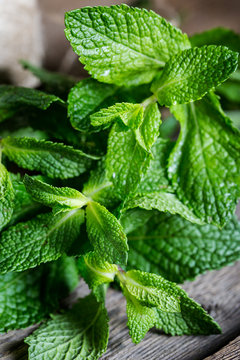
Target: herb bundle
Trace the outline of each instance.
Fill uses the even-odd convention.
[[[122,5],[107,7],[88,7],[66,13],[66,36],[91,77],[78,82],[65,76],[50,73],[23,61],[23,65],[43,81],[42,91],[5,85],[0,86],[1,155],[0,174],[0,265],[1,279],[0,328],[2,332],[25,327],[43,321],[42,325],[25,340],[29,345],[29,359],[97,359],[106,351],[109,333],[105,298],[109,284],[117,281],[126,299],[129,333],[134,343],[140,342],[151,327],[155,327],[171,335],[220,333],[221,329],[202,307],[193,300],[176,284],[192,279],[203,272],[230,264],[240,258],[240,224],[234,215],[240,187],[240,133],[232,121],[223,111],[217,93],[222,94],[227,109],[236,111],[240,86],[238,65],[239,37],[229,30],[218,28],[189,38],[154,12]],[[76,287],[80,274],[91,290],[91,294],[77,302],[73,308],[46,319],[60,308],[60,300]],[[170,139],[172,116],[162,123],[161,112],[163,106],[168,107],[175,119],[179,121],[181,129],[176,142]]]

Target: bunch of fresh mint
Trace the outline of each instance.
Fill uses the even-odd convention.
[[[109,333],[107,312],[104,304],[108,285],[114,281],[118,282],[126,299],[129,333],[134,343],[140,342],[148,330],[154,326],[171,335],[220,333],[220,326],[176,284],[191,279],[207,270],[220,268],[240,258],[240,225],[233,214],[240,194],[240,132],[222,110],[215,88],[230,77],[231,79],[217,89],[224,97],[227,109],[236,111],[240,86],[238,65],[239,37],[229,30],[217,29],[190,38],[153,12],[121,5],[108,7],[88,7],[68,12],[66,16],[66,36],[91,77],[79,82],[65,76],[50,73],[26,63],[22,64],[41,79],[44,91],[4,85],[0,86],[1,152],[0,179],[0,272],[0,328],[2,332],[25,327],[46,319],[59,308],[59,300],[65,296],[77,285],[80,274],[92,291],[90,295],[79,300],[72,309],[56,315],[44,322],[26,341],[29,345],[29,359],[97,359],[106,351]],[[161,125],[161,106],[167,106],[182,126],[177,141],[171,141],[167,124],[171,117]]]

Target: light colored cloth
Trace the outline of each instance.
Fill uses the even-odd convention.
[[[41,65],[43,54],[43,44],[40,13],[38,7],[37,0],[0,0],[0,47],[1,51],[0,60],[0,78],[7,78],[14,84],[22,86],[35,87],[39,81],[28,72],[22,69],[18,62],[21,59],[27,60],[36,65]]]

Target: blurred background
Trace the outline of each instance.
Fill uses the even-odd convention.
[[[231,28],[240,34],[240,0],[137,0],[139,1],[128,0],[122,1],[98,0],[0,0],[0,44],[1,48],[0,65],[0,78],[1,82],[8,82],[23,86],[37,86],[39,81],[28,72],[22,69],[18,62],[19,59],[24,59],[36,65],[42,66],[50,70],[71,74],[81,78],[85,73],[65,38],[64,31],[64,13],[69,10],[86,6],[119,4],[124,2],[135,6],[148,8],[153,10],[169,20],[175,25],[180,27],[185,32],[191,34],[218,26]]]

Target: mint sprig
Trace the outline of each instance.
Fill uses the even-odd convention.
[[[238,111],[239,75],[238,62],[239,36],[228,29],[214,29],[190,38],[154,12],[123,5],[88,7],[68,12],[65,17],[66,36],[90,76],[80,81],[62,75],[54,74],[24,62],[23,65],[42,81],[43,91],[7,85],[0,85],[0,123],[0,158],[0,297],[0,331],[22,328],[46,320],[26,341],[29,345],[29,359],[99,359],[106,350],[109,333],[107,312],[104,305],[108,287],[116,280],[126,300],[127,324],[133,342],[138,343],[153,326],[171,335],[197,334],[206,335],[220,333],[221,329],[205,310],[176,285],[203,273],[232,263],[240,258],[240,225],[234,213],[240,193],[240,132],[224,112],[217,94],[224,95],[223,106],[232,111]],[[60,312],[62,299],[77,285],[80,274],[92,293],[79,300],[73,308]],[[168,106],[167,118],[161,106]],[[49,321],[49,313],[58,311]],[[176,132],[179,120],[180,134]]]

